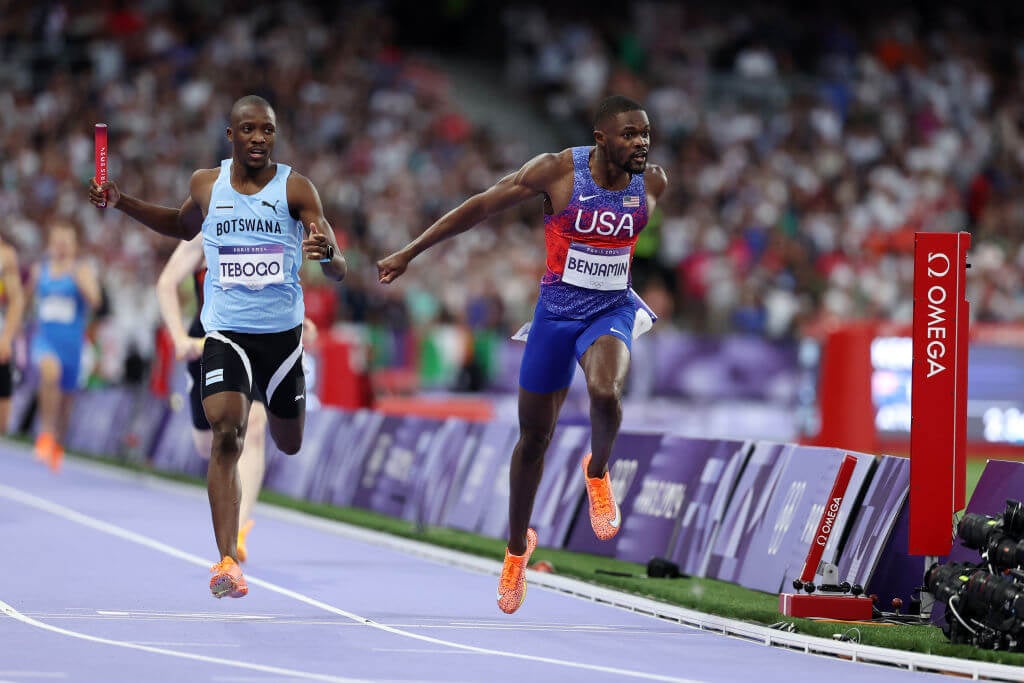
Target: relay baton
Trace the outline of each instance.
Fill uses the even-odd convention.
[[[108,147],[107,124],[103,123],[96,123],[94,129],[95,153],[95,180],[100,186],[108,180]],[[100,206],[106,208],[106,202],[104,201]],[[104,191],[104,197],[107,195]]]

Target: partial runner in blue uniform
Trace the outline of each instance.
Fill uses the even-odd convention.
[[[47,462],[54,471],[59,470],[63,456],[63,443],[75,394],[80,385],[81,362],[88,320],[91,312],[100,306],[102,295],[96,271],[89,265],[78,259],[76,228],[68,223],[55,223],[50,228],[47,256],[33,267],[29,288],[34,300],[36,325],[31,339],[31,357],[39,372],[38,405],[39,430],[34,449],[38,458]]]
[[[510,466],[509,540],[498,588],[498,607],[509,614],[519,608],[526,594],[525,569],[538,540],[529,522],[543,467],[544,458],[577,363],[583,369],[591,404],[591,452],[582,461],[593,529],[598,538],[609,539],[617,533],[621,519],[611,488],[607,464],[622,421],[621,400],[628,371],[633,328],[639,303],[631,292],[630,268],[635,241],[668,183],[663,168],[647,163],[651,125],[641,105],[627,97],[613,96],[601,101],[594,118],[594,145],[540,155],[441,217],[407,246],[377,262],[380,283],[390,283],[400,276],[414,258],[436,243],[470,229],[488,217],[528,200],[543,197],[547,264],[520,371],[519,412],[520,432]]]
[[[267,407],[269,432],[279,450],[292,455],[301,448],[305,414],[305,396],[301,341],[304,308],[298,272],[303,257],[320,262],[325,276],[341,281],[347,268],[313,182],[271,158],[278,130],[275,111],[265,99],[250,94],[234,102],[226,135],[233,157],[222,161],[217,168],[196,170],[191,177],[189,194],[179,209],[152,204],[121,193],[114,182],[90,183],[90,200],[97,206],[115,207],[158,233],[189,241],[201,232],[208,267],[201,318],[207,336],[202,355],[203,408],[213,434],[207,481],[216,543],[221,560],[211,568],[210,590],[215,597],[242,597],[249,591],[238,562],[239,501],[241,496],[237,465],[243,446],[251,400],[259,396]]]

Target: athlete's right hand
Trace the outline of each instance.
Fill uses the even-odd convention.
[[[95,177],[90,179],[89,196],[90,201],[99,208],[113,208],[119,201],[121,197],[120,191],[114,182],[109,180],[105,182],[101,185],[97,183]]]
[[[391,282],[398,278],[406,269],[411,258],[401,252],[397,252],[382,259],[377,262],[378,274],[379,282],[386,284]]]

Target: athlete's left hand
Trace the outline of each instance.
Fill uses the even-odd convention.
[[[304,257],[310,260],[319,261],[333,256],[333,247],[328,240],[327,236],[321,232],[315,222],[309,223],[309,233],[302,243],[302,248]]]

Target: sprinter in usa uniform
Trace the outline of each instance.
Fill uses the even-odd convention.
[[[635,242],[668,181],[662,167],[646,164],[650,143],[650,123],[640,104],[622,96],[610,96],[599,105],[594,122],[594,145],[539,155],[488,189],[463,201],[402,249],[377,262],[380,282],[389,284],[402,274],[416,256],[441,241],[466,231],[488,217],[524,201],[543,196],[547,263],[520,371],[519,412],[520,432],[510,466],[509,539],[497,595],[499,608],[509,614],[518,609],[526,596],[525,569],[538,540],[529,522],[548,446],[577,364],[583,368],[591,404],[591,451],[582,462],[590,507],[590,519],[597,537],[607,540],[617,533],[621,520],[608,475],[608,460],[622,420],[621,400],[629,364],[633,327],[638,304],[630,288],[630,266]]]

